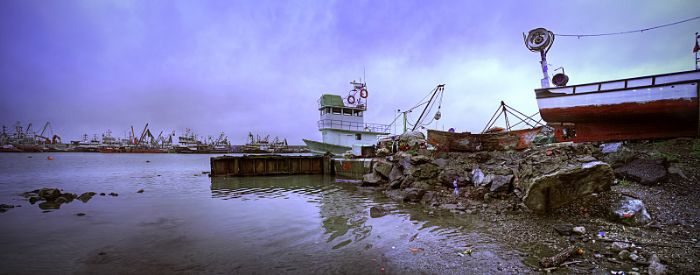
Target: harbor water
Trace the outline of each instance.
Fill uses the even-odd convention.
[[[211,178],[202,173],[209,170],[209,155],[64,153],[0,153],[0,203],[20,206],[0,214],[0,274],[50,273],[111,274],[208,273],[221,274],[267,274],[272,273],[321,274],[358,273],[367,274],[430,273],[447,274],[484,273],[521,273],[530,270],[523,262],[527,255],[502,243],[488,232],[489,223],[479,220],[478,215],[462,215],[392,202],[376,191],[321,175],[267,177]],[[54,187],[70,193],[105,192],[105,196],[96,195],[86,203],[77,200],[61,205],[60,209],[45,211],[27,201],[21,193],[45,187]],[[370,216],[370,208],[378,206],[387,212]]]

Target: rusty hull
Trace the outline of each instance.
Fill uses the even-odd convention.
[[[438,148],[439,151],[448,152],[470,152],[483,151],[506,150],[520,150],[529,148],[532,144],[536,135],[541,131],[541,127],[519,130],[505,132],[478,134],[474,134],[467,132],[460,133],[432,130],[428,130],[428,143]]]

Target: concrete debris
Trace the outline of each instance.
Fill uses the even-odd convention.
[[[621,148],[622,144],[622,142],[615,142],[611,143],[606,143],[601,145],[601,149],[602,153],[607,154],[616,152]]]
[[[629,179],[644,185],[652,185],[664,180],[667,176],[667,166],[665,161],[661,159],[636,159],[620,167],[615,169],[615,174],[618,178]]]
[[[587,163],[569,166],[553,171],[547,174],[521,179],[519,186],[524,194],[523,201],[528,208],[536,212],[546,212],[564,205],[578,198],[592,194],[609,190],[614,180],[614,176],[612,168],[608,164],[601,162]]]

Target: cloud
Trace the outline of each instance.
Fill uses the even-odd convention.
[[[239,1],[3,1],[0,5],[0,80],[0,123],[11,126],[16,121],[40,123],[50,121],[65,140],[78,138],[82,133],[101,133],[109,129],[119,135],[132,125],[139,130],[148,121],[153,132],[191,128],[203,135],[215,135],[224,130],[234,142],[243,143],[249,131],[288,138],[291,143],[301,143],[302,138],[321,139],[315,125],[318,118],[316,101],[322,93],[334,92],[344,95],[351,86],[347,82],[366,76],[371,95],[366,122],[389,123],[396,115],[396,110],[411,108],[438,84],[447,84],[442,107],[443,119],[433,126],[476,132],[481,130],[501,100],[529,114],[537,111],[533,90],[538,87],[540,75],[537,55],[526,50],[522,44],[522,33],[541,25],[563,33],[605,32],[640,28],[694,16],[699,12],[692,1],[664,3],[650,1],[603,3],[550,1],[538,5],[517,1],[490,3],[459,1],[428,3],[420,1]],[[691,23],[652,32],[615,37],[582,39],[558,37],[548,59],[554,68],[564,66],[573,83],[577,83],[692,69],[690,38],[695,31]]]

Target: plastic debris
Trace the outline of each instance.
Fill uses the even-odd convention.
[[[459,196],[458,179],[459,178],[455,178],[454,182],[453,180],[454,193],[455,197],[458,197]]]

